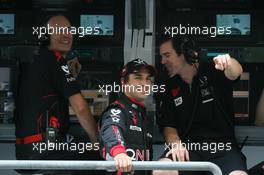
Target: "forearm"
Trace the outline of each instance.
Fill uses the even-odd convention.
[[[228,63],[226,69],[224,71],[225,76],[229,79],[231,80],[235,80],[236,79],[242,74],[243,70],[241,65],[236,59],[232,58],[231,57],[228,61]]]
[[[97,132],[96,123],[89,109],[88,104],[86,109],[85,107],[84,109],[80,111],[76,114],[81,125],[84,129],[88,135],[92,143],[93,141],[93,143],[97,142]]]
[[[91,114],[90,109],[87,103],[83,97],[80,93],[76,93],[78,94],[72,95],[73,96],[69,97],[69,101],[79,121],[79,122],[86,132],[90,138],[90,139],[93,143],[97,142],[97,130],[95,121],[92,115]]]
[[[122,132],[122,129],[120,128],[116,125],[104,125],[101,129],[100,133],[102,141],[103,141],[105,147],[107,152],[109,152],[111,156],[115,157],[118,154],[122,153],[126,153],[126,148],[124,144],[125,142]]]
[[[177,129],[169,127],[165,127],[163,130],[164,137],[167,144],[178,143],[181,141],[180,137],[179,137]]]

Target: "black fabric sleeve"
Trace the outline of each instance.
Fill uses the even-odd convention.
[[[99,130],[100,138],[105,146],[107,152],[110,152],[111,148],[117,145],[125,146],[124,134],[126,130],[125,118],[126,116],[125,115],[120,108],[116,107],[113,107],[104,112],[101,119],[100,126],[100,132]]]
[[[160,129],[162,131],[164,127],[170,127],[177,128],[178,126],[177,127],[176,114],[174,112],[175,107],[172,98],[169,93],[170,92],[170,88],[167,86],[165,87],[167,87],[165,92],[162,95],[160,105],[160,113],[157,122]]]
[[[234,80],[231,80],[227,78],[224,72],[225,71],[217,70],[214,65],[215,64],[211,64],[210,63],[209,68],[215,77],[217,79],[219,83],[224,84],[231,86],[233,86],[231,85],[236,82],[240,79],[240,75],[237,79]]]
[[[50,69],[52,84],[57,91],[67,99],[71,96],[75,94],[80,93],[80,89],[78,84],[76,80],[72,75],[69,70],[69,68],[66,62],[67,61],[61,60],[63,61],[56,61],[56,59],[55,57],[51,60]]]
[[[212,77],[214,84],[215,93],[217,105],[220,110],[221,114],[226,118],[229,124],[231,130],[233,131],[234,119],[234,112],[233,93],[233,87],[235,83],[239,81],[240,77],[239,77],[235,80],[231,80],[226,77],[224,71],[218,70],[217,71],[213,65],[211,68],[212,70],[213,68],[212,73],[213,77]]]

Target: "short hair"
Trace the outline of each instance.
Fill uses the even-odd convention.
[[[159,45],[161,45],[166,42],[171,41],[172,45],[172,46],[177,54],[180,55],[182,55],[183,54],[187,63],[192,64],[198,61],[198,57],[195,53],[197,49],[194,40],[189,37],[185,36],[180,36],[178,35],[174,37],[168,36],[162,36],[159,41]]]

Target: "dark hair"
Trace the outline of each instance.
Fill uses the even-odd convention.
[[[190,37],[182,36],[171,37],[169,36],[162,36],[159,42],[160,45],[166,42],[171,41],[172,43],[172,45],[176,53],[179,55],[183,54],[187,63],[192,64],[198,62],[198,57],[195,53],[197,49],[194,41]]]

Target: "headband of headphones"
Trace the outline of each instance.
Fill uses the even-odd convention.
[[[161,44],[165,42],[170,41],[172,42],[172,45],[176,52],[176,53],[180,55],[183,54],[187,63],[192,65],[193,64],[198,62],[199,60],[199,58],[197,54],[197,50],[195,42],[188,36],[182,36],[178,35],[174,37],[169,36],[165,35],[161,35],[159,42]]]
[[[198,62],[199,60],[198,61],[198,56],[196,51],[197,49],[196,50],[196,45],[194,41],[194,40],[191,39],[187,37],[182,37],[181,52],[183,55],[184,53],[185,60],[186,60],[188,64],[193,64]]]

